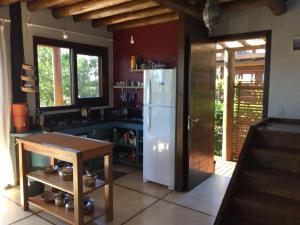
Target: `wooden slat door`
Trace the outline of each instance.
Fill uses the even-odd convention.
[[[199,184],[204,180],[212,173],[214,173],[214,114],[215,92],[215,81],[216,59],[216,44],[209,40],[196,38],[190,40],[189,80],[188,99],[188,160],[189,160],[188,167],[188,189],[191,189]]]

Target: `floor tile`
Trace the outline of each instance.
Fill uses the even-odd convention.
[[[160,198],[171,192],[166,186],[164,186],[150,182],[145,183],[144,181],[143,183],[143,178],[142,171],[136,171],[120,178],[115,180],[114,183],[121,186],[125,187],[144,193]]]
[[[108,224],[117,225],[121,224],[141,211],[156,201],[158,199],[146,195],[117,186],[114,186],[114,221]],[[103,187],[89,195],[91,197],[95,199],[97,203],[104,207],[103,192],[104,192]],[[39,215],[44,218],[53,223],[59,225],[67,225],[66,223],[44,212],[39,213]],[[106,224],[104,215],[94,221],[89,225],[102,225]]]
[[[16,225],[52,225],[52,224],[43,219],[39,217],[34,215],[35,216],[31,216],[25,219],[19,221],[15,223],[12,224]]]
[[[12,223],[32,215],[32,213],[28,211],[23,211],[21,207],[13,202],[1,196],[0,197],[0,225],[4,225]]]
[[[2,190],[1,193],[2,195],[18,204],[20,204],[20,187],[18,186],[14,186],[16,187],[13,187],[7,190]]]
[[[212,225],[215,219],[215,218],[183,207],[168,203],[164,201],[159,201],[131,220],[124,224],[127,225],[185,225],[183,224],[192,225]]]
[[[221,176],[217,175],[213,175],[191,191],[186,193],[174,192],[169,195],[165,198],[168,201],[193,209],[206,213],[210,215],[216,216],[222,201],[230,179],[229,177]]]

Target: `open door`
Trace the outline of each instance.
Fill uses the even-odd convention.
[[[188,161],[189,159],[188,168],[188,188],[189,190],[198,185],[207,178],[210,174],[214,173],[214,115],[215,93],[216,48],[216,44],[212,41],[204,38],[191,38],[190,43],[189,77],[188,86],[189,84],[188,93],[188,138],[187,136],[188,144]]]

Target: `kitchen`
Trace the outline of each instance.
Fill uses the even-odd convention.
[[[73,135],[89,140],[103,141],[112,143],[113,166],[111,177],[115,180],[114,184],[141,192],[160,199],[175,190],[182,191],[187,189],[185,182],[176,183],[176,179],[184,179],[181,175],[176,175],[176,130],[176,100],[178,82],[177,78],[178,70],[180,29],[181,25],[177,18],[172,17],[169,22],[127,29],[123,29],[110,32],[103,28],[94,29],[87,22],[75,22],[70,17],[55,19],[49,10],[36,10],[30,11],[24,2],[20,7],[13,5],[10,14],[22,13],[22,20],[11,20],[10,34],[15,36],[22,31],[23,48],[18,47],[20,40],[11,40],[11,63],[16,64],[22,62],[20,72],[12,67],[12,72],[13,96],[12,113],[16,128],[10,134],[14,177],[12,185],[25,182],[20,179],[18,164],[20,157],[15,150],[15,144],[30,139],[32,135],[46,135],[55,132],[66,135]],[[70,164],[33,153],[29,157],[29,170],[33,172],[45,169],[52,170],[55,166],[69,171]],[[85,177],[95,173],[98,179],[106,181],[107,175],[103,168],[105,161],[102,156],[85,162],[83,169]],[[44,190],[34,176],[29,175],[29,194],[42,194]],[[53,144],[51,137],[48,144]],[[4,10],[4,15],[10,16]]]

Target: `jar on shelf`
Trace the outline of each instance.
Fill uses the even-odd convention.
[[[135,56],[131,56],[131,70],[135,70],[137,67],[137,58]]]

